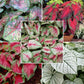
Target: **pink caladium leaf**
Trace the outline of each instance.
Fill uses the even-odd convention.
[[[57,27],[53,27],[52,29],[52,26],[50,30],[51,34],[55,37],[59,37],[58,36],[60,32],[58,28]]]
[[[58,54],[57,57],[57,62],[63,62],[63,54]]]
[[[18,66],[18,61],[17,61],[13,62],[13,63],[11,67],[13,72],[18,74],[22,74],[22,68],[19,64]]]
[[[33,76],[35,71],[37,67],[35,64],[24,64],[23,67],[22,71],[25,76],[26,76],[27,80],[28,80]]]
[[[25,12],[29,10],[30,4],[29,0],[11,0],[10,3],[11,6],[20,11]]]
[[[49,58],[54,61],[56,61],[57,57],[57,56],[52,54],[48,56],[50,57]]]
[[[51,50],[53,53],[55,55],[59,53],[59,54],[63,52],[63,44],[62,43],[58,43],[56,46],[51,49]]]
[[[14,77],[14,84],[17,84],[24,83],[23,79],[21,75],[17,75],[15,76]]]
[[[6,56],[4,53],[0,53],[0,66],[4,67],[5,68],[10,68],[11,66],[9,62],[7,61]]]
[[[49,47],[43,47],[42,51],[47,53],[51,53],[51,51]]]
[[[28,50],[24,51],[21,53],[21,59],[22,63],[26,63],[30,62],[30,60],[33,56],[31,52]]]
[[[28,49],[37,49],[42,47],[42,46],[38,41],[34,40],[29,40],[28,45],[27,44]]]

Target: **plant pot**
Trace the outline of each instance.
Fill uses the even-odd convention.
[[[75,35],[70,34],[72,35],[64,35],[64,42],[67,42],[72,41],[72,40],[74,36]]]

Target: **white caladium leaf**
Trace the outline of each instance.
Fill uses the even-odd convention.
[[[55,56],[57,53],[62,53],[63,51],[63,44],[62,43],[58,43],[56,46],[51,49],[51,50]]]
[[[77,65],[79,66],[81,66],[79,65],[84,66],[84,55],[83,54],[78,52],[74,50],[72,50],[72,52],[77,58]]]
[[[66,80],[62,83],[64,84],[83,84],[82,80],[80,78],[76,78],[74,81]]]
[[[52,65],[52,66],[55,70],[64,74],[76,74],[77,72],[77,66],[76,57],[72,52],[71,54],[71,50],[70,52],[67,48],[64,47],[64,51],[63,55],[64,53],[63,59],[63,63],[50,64]]]
[[[3,37],[4,39],[9,41],[10,42],[15,42],[20,40],[21,38],[21,22],[20,24],[19,20],[14,19],[13,21],[9,21],[5,27]]]
[[[28,50],[25,51],[21,53],[21,57],[22,63],[28,63],[31,58],[33,57],[31,52]]]
[[[42,46],[38,41],[34,40],[29,40],[28,45],[27,44],[28,49],[37,49],[42,47]]]
[[[43,47],[42,51],[48,53],[52,52],[51,51],[49,47]]]
[[[30,7],[30,3],[29,0],[11,0],[10,3],[11,6],[20,11],[24,12],[28,11],[29,7]]]
[[[62,84],[63,80],[63,74],[60,73],[55,71],[50,64],[46,64],[46,66],[45,64],[42,70],[42,82],[44,82],[46,84]]]

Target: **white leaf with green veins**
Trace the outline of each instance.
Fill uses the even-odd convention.
[[[55,71],[50,64],[47,64],[43,67],[42,72],[42,82],[44,82],[46,84],[62,84],[63,82],[63,74],[60,73]]]

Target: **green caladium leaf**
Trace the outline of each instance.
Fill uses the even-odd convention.
[[[46,84],[62,84],[63,80],[63,74],[60,73],[55,71],[50,64],[46,64],[46,66],[45,64],[42,70],[42,82],[44,82]]]
[[[64,47],[63,52],[64,56],[63,57],[63,63],[51,64],[52,66],[55,70],[60,72],[64,74],[76,74],[77,72],[77,66],[76,57],[72,52],[71,54],[71,50],[70,52],[67,48]]]
[[[72,81],[76,78],[76,74],[65,74],[66,77]]]
[[[80,78],[76,78],[74,81],[66,80],[62,83],[64,84],[83,84],[82,80]]]
[[[28,49],[37,49],[42,47],[42,46],[38,41],[34,40],[29,40],[28,45],[27,44]]]
[[[23,51],[21,54],[21,57],[22,63],[28,63],[32,57],[33,57],[31,52],[29,50],[25,50],[27,51]]]
[[[21,38],[21,23],[16,19],[12,20],[14,21],[9,21],[5,27],[3,37],[4,39],[10,41],[8,42],[12,42],[19,41]]]

